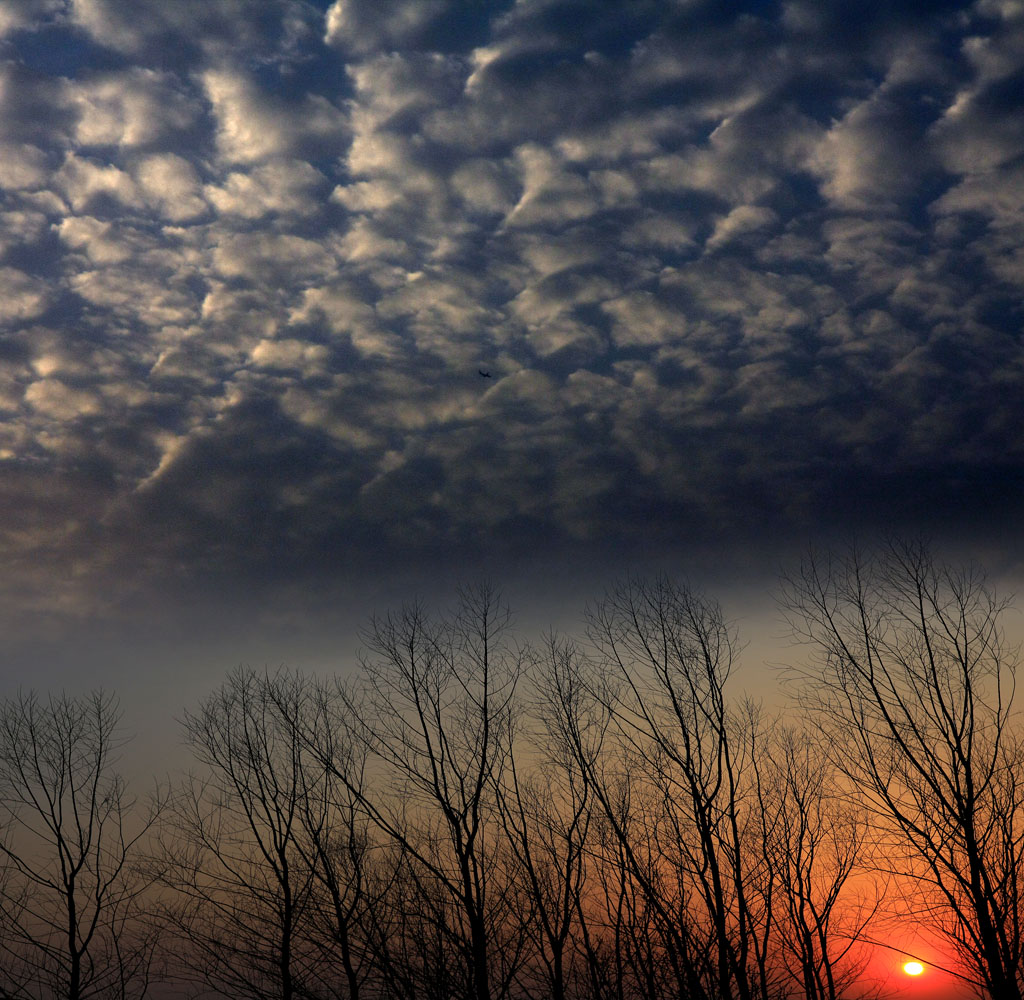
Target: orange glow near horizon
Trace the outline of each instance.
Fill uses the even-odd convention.
[[[916,960],[911,960],[903,964],[903,971],[908,975],[913,977],[920,976],[924,971],[924,965]]]

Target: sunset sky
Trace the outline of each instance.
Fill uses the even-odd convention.
[[[452,581],[485,573],[506,586],[531,628],[570,619],[605,577],[660,566],[723,590],[739,615],[745,594],[765,591],[777,566],[809,544],[909,530],[977,555],[1002,576],[1020,578],[1024,473],[1024,3],[633,0],[321,0],[2,0],[0,11],[0,568],[2,687],[100,684],[125,691],[137,726],[147,697],[168,717],[238,662],[320,668],[352,660],[355,626],[383,602],[449,593]]]

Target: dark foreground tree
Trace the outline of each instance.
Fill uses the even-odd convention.
[[[306,993],[347,1000],[358,1000],[374,969],[383,967],[379,960],[388,943],[387,916],[382,913],[381,900],[395,878],[391,863],[381,862],[360,799],[365,790],[365,762],[359,748],[348,739],[346,726],[338,724],[331,688],[294,675],[282,674],[262,680],[279,716],[303,750],[299,801],[301,831],[295,842],[305,867],[312,876],[310,904],[301,930],[315,959],[309,963]],[[344,762],[343,769],[351,785],[339,780],[337,768],[325,765],[324,761]]]
[[[531,902],[532,919],[524,925],[531,953],[519,978],[527,995],[560,1000],[585,996],[590,981],[587,962],[588,918],[583,898],[586,892],[588,836],[593,816],[591,789],[571,753],[566,753],[556,683],[570,672],[580,653],[574,644],[552,637],[534,658],[531,673],[544,704],[539,715],[547,723],[536,728],[529,746],[522,749],[523,763],[518,762],[516,753],[510,754],[504,780],[498,787],[497,806],[520,880]]]
[[[830,739],[831,756],[874,814],[886,852],[905,884],[923,887],[915,901],[959,952],[963,969],[994,1000],[1019,1000],[1024,990],[1024,938],[1021,925],[1022,881],[1024,877],[1024,750],[1020,717],[1011,709],[1017,653],[1006,645],[999,620],[1004,608],[979,572],[938,566],[921,545],[893,544],[881,556],[809,561],[788,585],[786,600],[795,632],[811,643],[818,655],[799,676],[802,701],[815,713]]]
[[[759,781],[756,711],[732,706],[725,691],[734,663],[735,640],[718,606],[699,593],[663,578],[652,581],[630,579],[611,591],[589,614],[593,659],[589,665],[562,662],[555,688],[564,714],[562,737],[603,814],[607,845],[598,863],[604,874],[616,959],[632,964],[632,978],[643,997],[677,996],[753,1000],[776,995],[775,969],[770,955],[773,877],[765,858],[765,811]]]
[[[497,1000],[508,995],[522,958],[526,899],[508,873],[508,851],[494,796],[506,768],[514,729],[513,697],[524,659],[508,637],[509,613],[491,586],[483,585],[462,590],[459,608],[450,616],[434,617],[415,606],[373,620],[365,636],[371,652],[364,662],[365,685],[358,695],[341,689],[339,714],[361,752],[356,770],[349,755],[325,761],[356,797],[377,831],[395,846],[403,860],[402,877],[395,886],[405,892],[407,908],[418,898],[421,911],[407,927],[419,935],[429,928],[444,941],[447,954],[459,963],[453,970],[446,961],[417,975],[421,985],[431,978],[449,983],[442,995],[469,1000]]]
[[[838,1000],[854,992],[862,1000],[878,993],[862,980],[866,964],[861,937],[877,912],[885,880],[876,878],[870,888],[852,886],[852,876],[866,872],[870,832],[864,809],[847,795],[816,734],[779,725],[766,748],[767,759],[762,762],[769,813],[765,849],[778,887],[774,895],[774,918],[778,956],[806,1000]]]
[[[290,720],[279,710],[282,703],[304,697],[302,679],[284,672],[272,677],[238,669],[196,712],[185,714],[185,735],[204,771],[186,778],[167,811],[161,860],[165,885],[171,894],[168,915],[178,934],[180,974],[194,985],[222,996],[288,1000],[303,995],[313,976],[316,952],[303,930],[311,908],[314,877],[301,848],[306,792],[317,783],[321,770]]]
[[[63,694],[45,699],[27,692],[0,704],[0,857],[0,995],[13,998],[87,1000],[94,997],[135,1000],[146,995],[153,969],[158,933],[143,904],[149,882],[135,863],[143,840],[157,818],[159,801],[140,809],[116,771],[117,753],[124,741],[118,730],[120,711],[113,696],[97,692],[77,699]]]

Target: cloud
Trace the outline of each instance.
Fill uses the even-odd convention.
[[[11,190],[40,188],[48,177],[46,156],[42,150],[30,144],[5,143],[0,146],[0,187]]]
[[[302,57],[300,48],[314,43],[319,17],[315,7],[304,0],[279,0],[271,4],[260,0],[178,0],[170,5],[157,0],[70,0],[70,17],[97,45],[137,58],[172,63],[205,58],[218,60],[244,50],[254,59],[287,64]]]
[[[297,283],[312,282],[333,273],[338,263],[330,248],[317,241],[290,234],[275,234],[259,232],[223,236],[213,250],[212,262],[215,272],[222,277],[241,279],[254,284],[289,287]]]
[[[1020,121],[1018,102],[1015,96],[1021,81],[1021,65],[1024,60],[1024,13],[1011,4],[1005,6],[978,4],[979,9],[986,15],[997,18],[996,25],[985,34],[970,34],[961,41],[961,54],[970,67],[970,76],[961,81],[952,100],[932,128],[932,136],[948,169],[958,173],[982,172],[1008,162],[1024,152],[1024,128]]]
[[[325,345],[308,343],[292,339],[274,341],[263,340],[251,352],[251,363],[261,368],[299,371],[304,377],[323,371],[329,353]]]
[[[45,150],[50,146],[63,147],[73,123],[73,116],[64,99],[64,82],[35,71],[14,60],[0,58],[0,141],[16,144],[31,144]]]
[[[30,384],[25,392],[25,399],[28,404],[45,418],[58,421],[70,421],[82,416],[92,416],[101,412],[102,404],[94,392],[69,386],[57,379],[43,379]]]
[[[156,208],[162,217],[172,222],[183,222],[205,213],[208,207],[203,198],[197,171],[189,161],[174,153],[165,153],[147,156],[134,165],[134,178],[148,204]]]
[[[170,325],[185,325],[195,317],[196,309],[194,297],[185,289],[166,286],[147,269],[106,268],[101,270],[81,271],[71,279],[70,284],[75,293],[92,306],[111,311],[113,320],[119,318],[128,325],[133,321],[158,328]]]
[[[35,319],[45,312],[51,300],[52,294],[47,283],[13,267],[0,267],[0,324],[7,324]]]
[[[220,156],[226,164],[253,164],[275,157],[282,157],[301,150],[305,144],[325,143],[330,147],[339,141],[346,127],[345,116],[327,99],[315,93],[306,94],[299,102],[290,102],[259,87],[249,74],[229,65],[206,69],[201,76],[204,93],[210,105],[215,122],[215,142]]]
[[[212,107],[217,126],[217,146],[222,157],[230,163],[250,163],[288,152],[295,136],[295,124],[283,107],[268,99],[241,73],[227,70],[210,70],[203,77],[204,89]]]
[[[927,145],[923,141],[920,126],[907,111],[885,95],[877,94],[859,103],[828,131],[812,157],[812,167],[823,179],[822,192],[839,208],[864,211],[891,212],[917,187],[920,175],[930,167]]]
[[[390,558],[637,542],[670,549],[693,537],[724,540],[800,533],[804,524],[883,524],[888,494],[907,519],[985,518],[984,478],[1021,462],[1020,290],[1024,276],[1019,83],[1024,68],[1021,17],[1012,3],[869,6],[854,20],[836,3],[766,5],[395,2],[76,0],[3,5],[0,107],[0,444],[5,502],[19,520],[0,545],[11,566],[40,555],[38,581],[75,563],[83,580],[139,581],[221,574],[252,580]],[[910,499],[933,476],[927,505]]]
[[[706,244],[706,249],[715,249],[726,246],[732,241],[740,238],[744,235],[757,232],[777,221],[776,213],[767,207],[748,205],[740,205],[716,221],[714,230]]]
[[[335,0],[328,9],[325,20],[324,42],[357,56],[379,50],[414,45],[425,30],[435,24],[446,10],[453,5],[443,0],[401,0],[385,5],[376,4],[365,0]]]
[[[69,153],[54,179],[54,187],[68,202],[76,212],[82,212],[111,201],[118,204],[122,209],[143,207],[137,186],[129,173],[115,165]]]
[[[325,182],[324,176],[306,161],[275,161],[256,168],[247,173],[232,171],[221,185],[208,185],[205,191],[206,198],[221,215],[233,215],[252,220],[271,213],[290,215],[309,215],[321,209],[323,200],[319,197]]]
[[[169,74],[134,67],[125,72],[68,83],[67,100],[78,113],[73,139],[81,146],[112,145],[131,147],[151,144],[163,137],[186,130],[198,116],[198,105]]]
[[[30,28],[40,23],[45,18],[59,12],[65,0],[8,0],[0,9],[0,38],[26,28]]]
[[[65,244],[74,249],[83,251],[94,264],[118,264],[130,259],[133,255],[131,246],[115,232],[113,224],[88,216],[66,217],[57,227],[57,231]]]
[[[520,227],[541,226],[555,226],[590,217],[598,210],[599,202],[585,179],[563,168],[548,150],[529,144],[516,150],[516,161],[520,176],[521,196],[506,217],[506,224]]]

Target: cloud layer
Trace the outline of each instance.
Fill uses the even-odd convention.
[[[162,581],[247,580],[480,550],[511,552],[563,545],[727,543],[834,527],[1019,525],[1024,458],[1021,332],[1024,268],[1024,5],[1015,0],[861,6],[807,0],[741,5],[677,2],[379,0],[6,0],[0,14],[0,547],[9,601],[55,607]]]

